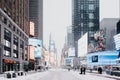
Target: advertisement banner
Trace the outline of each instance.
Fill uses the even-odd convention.
[[[34,57],[37,58],[41,58],[42,56],[42,40],[31,38],[29,40],[29,45],[35,46],[34,47]]]

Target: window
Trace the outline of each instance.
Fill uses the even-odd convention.
[[[89,19],[94,19],[94,14],[93,13],[89,13]]]
[[[89,22],[89,27],[94,27],[94,23],[93,22]]]
[[[94,5],[92,4],[89,5],[89,10],[94,10]]]
[[[83,10],[83,5],[81,5],[81,9]]]
[[[83,19],[83,14],[81,14],[81,18]]]
[[[13,26],[13,30],[14,32],[16,28],[14,27],[16,26]]]
[[[14,58],[18,58],[18,51],[13,50],[15,51],[13,51],[13,56]]]
[[[4,39],[10,41],[11,41],[11,32],[9,31],[5,28],[4,31]]]
[[[15,45],[13,45],[13,49],[16,50],[17,50],[17,46]]]
[[[81,27],[83,27],[83,23],[81,23]]]
[[[91,1],[95,1],[93,0],[88,0]]]
[[[89,31],[89,33],[90,37],[94,37],[94,32],[93,31]]]
[[[10,42],[8,40],[4,40],[4,44],[5,46],[10,47]]]
[[[10,57],[10,51],[5,50],[4,52],[4,56]]]
[[[7,24],[7,20],[8,19],[4,18],[4,23]]]

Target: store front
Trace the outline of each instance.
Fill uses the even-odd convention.
[[[20,66],[19,62],[8,59],[3,59],[3,64],[2,68],[3,66],[3,71],[1,72],[10,71],[19,71],[20,70]]]

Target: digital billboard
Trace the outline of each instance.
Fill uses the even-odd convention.
[[[34,22],[31,22],[30,20],[30,35],[33,36],[34,36],[34,29],[35,25],[34,27]]]
[[[34,46],[30,45],[29,48],[29,58],[30,60],[34,60]]]
[[[105,31],[104,30],[100,30],[98,31],[94,34],[95,44],[94,43],[95,47],[95,51],[104,51],[105,49],[105,44],[106,40],[105,35]]]
[[[114,36],[114,41],[116,49],[116,50],[120,50],[120,34],[118,34]]]
[[[35,46],[34,47],[34,57],[37,58],[41,58],[42,56],[42,40],[31,38],[29,40],[29,45]]]
[[[88,33],[84,33],[86,34],[82,36],[78,41],[78,57],[83,57],[87,55],[88,51]]]

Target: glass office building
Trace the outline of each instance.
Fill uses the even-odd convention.
[[[73,9],[72,7],[72,13],[73,11],[72,16],[72,29],[74,34],[74,38],[76,50],[76,54],[77,52],[77,43],[78,39],[82,37],[82,35],[84,35],[87,31],[88,33],[88,44],[90,43],[94,43],[94,31],[95,33],[98,29],[99,31],[99,0],[73,0],[72,5]],[[77,57],[77,54],[76,55]]]

